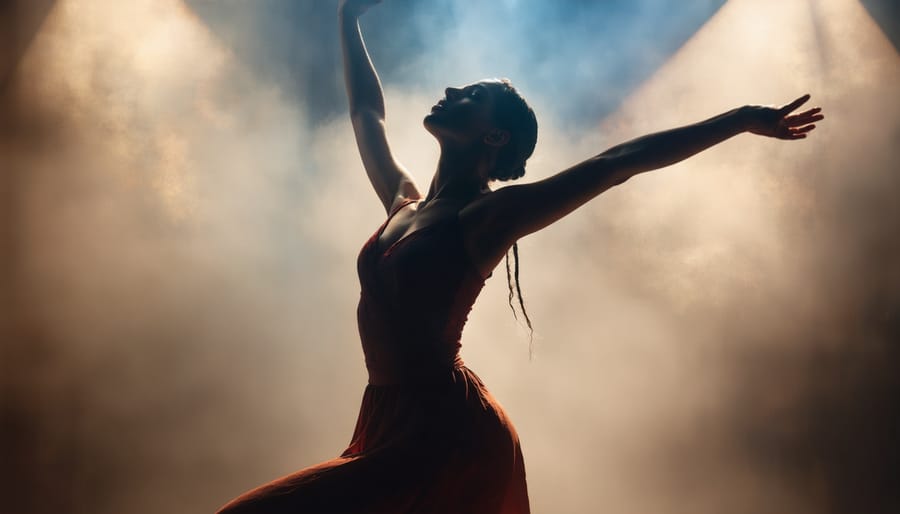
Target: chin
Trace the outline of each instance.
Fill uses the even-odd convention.
[[[435,121],[435,117],[433,113],[428,113],[423,119],[423,125],[427,131],[431,133],[436,136],[440,130]]]
[[[440,111],[433,111],[428,113],[424,116],[424,120],[426,123],[431,122],[436,123],[440,117]]]

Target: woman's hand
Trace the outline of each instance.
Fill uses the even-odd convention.
[[[815,128],[814,122],[824,119],[824,115],[820,114],[821,108],[817,107],[794,115],[788,115],[809,99],[811,95],[807,94],[781,107],[758,106],[754,105],[744,107],[746,124],[746,130],[752,133],[781,139],[790,140],[805,138],[807,133]]]
[[[341,0],[339,4],[339,13],[344,16],[355,18],[359,17],[364,13],[372,6],[382,2],[382,0]]]

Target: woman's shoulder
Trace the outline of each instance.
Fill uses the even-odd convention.
[[[464,205],[459,211],[459,218],[469,225],[477,224],[481,221],[485,220],[489,213],[492,205],[496,197],[496,191],[490,190],[486,190]]]

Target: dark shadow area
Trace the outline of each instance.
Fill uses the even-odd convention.
[[[56,0],[8,0],[0,3],[0,144],[7,143],[21,135],[25,128],[22,124],[26,117],[22,112],[20,103],[16,101],[13,89],[14,72],[24,53],[37,33]],[[20,227],[16,219],[17,210],[16,205],[17,176],[13,164],[9,162],[4,146],[0,146],[0,214],[0,267],[0,335],[5,335],[15,319],[12,310],[14,306],[13,295],[13,276],[16,230]]]
[[[0,89],[5,89],[18,62],[38,31],[47,15],[55,4],[55,0],[7,0],[0,3]]]
[[[27,277],[23,270],[27,265],[22,246],[27,237],[25,186],[30,174],[17,157],[23,152],[35,153],[51,152],[63,137],[57,125],[42,113],[40,107],[28,99],[29,86],[17,78],[15,68],[51,7],[52,2],[34,2],[35,10],[22,8],[21,25],[6,15],[27,3],[20,0],[17,5],[5,4],[2,34],[10,44],[3,47],[3,83],[0,89],[0,454],[4,463],[0,468],[0,499],[4,512],[27,514],[74,511],[79,467],[79,446],[66,439],[77,419],[78,400],[75,388],[64,392],[52,384],[57,379],[46,371],[63,359],[58,341],[45,337],[41,320],[37,317],[27,291]],[[70,406],[71,412],[55,411],[63,402]],[[38,493],[53,490],[52,494]]]
[[[863,5],[878,24],[896,49],[900,52],[900,3],[895,0],[861,0],[861,4]]]
[[[896,440],[900,427],[900,412],[896,407],[900,392],[900,379],[896,363],[900,361],[898,314],[898,298],[885,298],[882,305],[873,308],[870,328],[860,330],[861,339],[841,342],[841,347],[830,350],[779,350],[773,353],[747,351],[734,366],[734,374],[745,387],[736,398],[733,428],[743,445],[744,455],[760,469],[770,466],[770,472],[795,477],[796,485],[815,494],[828,508],[822,512],[888,514],[900,510],[900,476],[896,472],[900,463],[900,447]],[[792,391],[779,394],[766,385],[768,380],[776,383],[793,382],[799,386]],[[759,401],[761,394],[780,400],[771,402]]]

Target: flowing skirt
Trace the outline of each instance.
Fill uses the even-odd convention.
[[[325,514],[411,514],[415,513],[530,514],[523,456],[517,432],[502,407],[475,373],[463,364],[449,371],[442,382],[429,384],[367,385],[350,445],[336,458],[305,468],[247,492],[222,507],[217,514]]]

